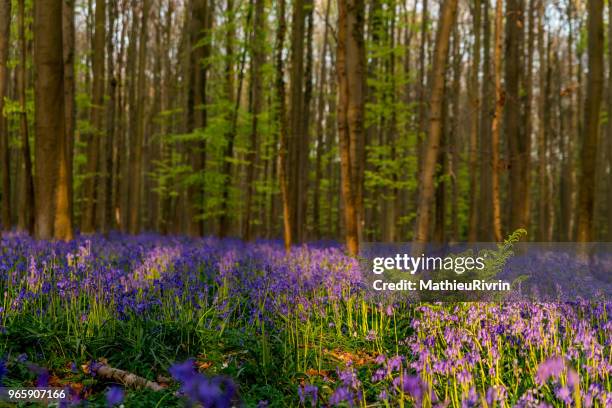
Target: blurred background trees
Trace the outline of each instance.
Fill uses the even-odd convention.
[[[361,241],[491,241],[521,226],[529,231],[529,240],[612,240],[612,128],[607,120],[612,109],[612,11],[599,0],[445,0],[239,0],[1,0],[0,5],[0,133],[2,229],[28,231],[40,237],[70,238],[73,232],[152,231],[176,234],[234,236],[246,239],[282,237],[293,243],[325,238],[346,240],[353,252]]]

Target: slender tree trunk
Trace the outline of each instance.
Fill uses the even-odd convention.
[[[325,8],[325,14],[323,40],[321,51],[317,107],[317,128],[316,132],[317,136],[315,174],[315,181],[313,195],[313,221],[315,238],[321,239],[321,194],[322,164],[322,159],[324,146],[323,135],[324,137],[326,83],[327,83],[327,63],[326,59],[328,44],[328,31],[331,0],[327,0]]]
[[[365,48],[363,31],[364,23],[364,4],[362,0],[338,0],[337,62],[338,88],[339,99],[338,106],[338,130],[340,147],[341,187],[344,206],[344,213],[347,249],[350,254],[357,255],[359,248],[359,224],[360,220],[359,205],[361,190],[363,163],[362,151],[364,143],[365,71]]]
[[[236,91],[234,91],[234,46],[236,35],[234,24],[235,18],[235,13],[233,0],[227,0],[227,11],[229,20],[227,33],[225,39],[226,43],[225,68],[225,92],[228,101],[234,101],[234,107],[229,116],[229,128],[226,134],[226,145],[223,157],[223,174],[226,181],[222,187],[221,210],[221,215],[219,219],[219,236],[222,238],[229,235],[230,229],[229,200],[229,193],[232,176],[232,162],[234,155],[234,150],[238,121],[238,115],[242,92],[244,77],[244,70],[248,44],[245,44],[241,52],[238,73],[238,86]],[[246,20],[246,27],[250,27],[251,13],[249,10]]]
[[[147,97],[145,86],[145,72],[147,41],[148,21],[148,17],[150,6],[150,0],[143,0],[141,21],[139,38],[138,69],[137,83],[138,97],[136,109],[136,132],[133,144],[130,153],[131,158],[130,163],[130,194],[129,217],[129,232],[134,235],[140,231],[140,212],[142,192],[142,152],[144,139],[145,127],[144,118],[145,120],[144,110]]]
[[[429,21],[428,8],[428,0],[422,0],[421,20],[420,29],[419,61],[418,78],[418,127],[417,150],[418,161],[417,172],[417,178],[420,178],[420,173],[422,169],[423,159],[423,138],[426,131],[427,108],[426,103],[426,61],[427,57],[426,52],[427,48],[428,32],[427,26]]]
[[[306,58],[304,74],[304,89],[301,119],[302,123],[298,141],[299,147],[298,153],[299,159],[299,166],[298,170],[299,176],[298,208],[297,217],[300,235],[299,241],[305,241],[308,237],[308,222],[307,218],[308,206],[309,163],[310,139],[311,104],[313,89],[313,54],[314,10],[314,4],[313,0],[305,0],[305,8],[307,12],[306,19],[308,25],[305,38],[306,44]]]
[[[74,144],[76,120],[75,87],[75,72],[74,65],[75,43],[74,2],[74,0],[64,0],[62,9],[63,21],[62,33],[63,37],[64,80],[65,104],[65,137],[67,160],[67,173],[71,179],[73,175],[73,168]],[[74,214],[73,182],[68,182],[68,212],[72,223]],[[72,231],[73,224],[69,227]]]
[[[546,152],[546,142],[548,127],[548,119],[547,110],[549,83],[548,82],[548,53],[544,44],[544,27],[543,23],[544,15],[544,11],[543,4],[540,4],[539,17],[538,50],[540,62],[540,83],[539,87],[540,91],[538,112],[539,116],[538,139],[538,183],[539,187],[538,216],[537,241],[542,242],[547,240],[546,237],[548,228],[547,207],[548,186],[546,170],[547,163]]]
[[[479,222],[478,239],[484,242],[488,242],[495,239],[493,217],[493,187],[492,180],[494,170],[492,160],[492,140],[491,133],[492,127],[491,122],[496,104],[490,101],[494,101],[495,95],[492,91],[491,82],[492,82],[491,67],[491,22],[489,10],[490,0],[484,0],[483,5],[483,79],[481,86],[480,133],[480,148],[479,152],[481,169],[480,176],[479,203]]]
[[[568,95],[569,100],[567,113],[568,119],[568,131],[562,136],[565,140],[562,161],[562,167],[560,181],[560,191],[561,201],[559,211],[559,237],[560,241],[567,241],[571,240],[574,229],[575,186],[575,169],[574,149],[579,120],[576,105],[576,95],[580,92],[570,86],[570,91]],[[573,2],[567,1],[567,25],[568,29],[567,44],[567,79],[569,83],[573,84],[575,80],[574,75],[574,43],[573,6]],[[541,2],[540,9],[544,5]]]
[[[27,50],[25,34],[25,0],[19,0],[18,5],[18,23],[20,55],[19,68],[17,74],[18,90],[20,110],[20,117],[21,151],[22,157],[20,182],[22,183],[20,190],[20,204],[18,212],[18,229],[21,231],[27,231],[32,235],[34,231],[35,201],[34,190],[34,186],[29,139],[29,133],[26,106],[26,91],[27,87],[26,80],[26,60]]]
[[[249,152],[247,156],[248,165],[247,170],[247,187],[245,207],[245,216],[243,234],[243,239],[249,241],[252,237],[252,228],[251,223],[252,203],[255,189],[254,186],[255,174],[258,146],[258,127],[259,117],[263,103],[262,74],[261,70],[265,62],[265,37],[266,33],[264,24],[265,20],[265,7],[264,0],[255,0],[254,24],[251,42],[251,57],[252,61],[251,72],[251,79],[250,83],[251,89],[250,100],[252,118],[251,123],[250,143]]]
[[[115,65],[114,44],[115,22],[117,18],[117,3],[112,1],[109,5],[108,21],[109,27],[109,34],[106,39],[107,57],[107,78],[109,98],[107,103],[106,134],[106,138],[101,142],[102,152],[100,163],[101,167],[100,200],[98,211],[98,223],[101,231],[105,233],[113,228],[113,222],[112,211],[114,204],[114,191],[113,187],[115,180],[115,174],[113,170],[114,152],[116,149],[116,116],[115,111],[117,100],[117,81],[115,77]]]
[[[595,196],[595,174],[597,159],[597,147],[599,135],[599,122],[603,83],[603,44],[604,40],[603,27],[603,0],[588,0],[588,66],[587,91],[584,109],[584,138],[581,151],[581,167],[578,202],[577,242],[590,242],[593,237],[593,219]]]
[[[279,183],[283,208],[283,232],[285,248],[288,253],[293,242],[292,212],[288,186],[287,171],[287,160],[286,160],[288,144],[287,138],[288,132],[286,105],[286,96],[284,78],[283,48],[285,40],[286,28],[286,9],[285,0],[279,0],[278,17],[278,26],[276,36],[275,55],[276,85],[277,109],[279,133],[278,172]]]
[[[2,222],[2,230],[11,230],[11,210],[10,199],[11,195],[10,176],[10,154],[9,147],[8,126],[7,121],[4,115],[4,99],[7,95],[8,91],[9,79],[8,65],[11,15],[11,0],[0,1],[0,159],[2,162],[2,167],[0,170],[2,173],[2,210],[1,218]]]
[[[303,168],[301,151],[307,147],[301,145],[303,126],[302,116],[304,112],[304,58],[305,16],[304,12],[305,6],[305,0],[294,0],[293,4],[291,34],[290,97],[289,121],[290,131],[287,136],[289,161],[291,163],[286,170],[288,174],[288,181],[289,195],[291,203],[292,230],[292,237],[298,242],[302,241],[303,224],[299,218],[302,212],[301,205],[302,184],[301,179],[304,175],[299,172]]]
[[[470,74],[469,96],[470,102],[470,128],[469,151],[469,166],[470,182],[469,205],[468,230],[468,241],[473,242],[477,239],[478,213],[479,209],[478,202],[478,150],[479,116],[480,109],[479,86],[480,53],[481,43],[480,39],[481,19],[481,0],[475,0],[472,5],[474,42],[472,50],[472,62]],[[488,43],[484,45],[488,48]]]
[[[501,83],[502,59],[502,34],[503,26],[502,9],[503,5],[501,0],[496,0],[495,34],[494,47],[494,72],[495,94],[495,111],[491,126],[491,150],[492,180],[491,178],[492,192],[493,228],[495,241],[500,242],[502,238],[501,216],[500,193],[500,163],[499,158],[500,124],[504,106],[505,98]]]
[[[511,231],[520,228],[527,228],[528,202],[529,137],[521,128],[520,105],[521,99],[520,90],[522,66],[521,51],[521,46],[523,39],[524,20],[523,11],[523,0],[508,0],[506,4],[506,12],[507,20],[506,24],[504,78],[505,93],[504,116],[504,135],[507,141],[508,149],[508,161],[510,169],[509,176],[508,206],[509,212],[508,225]]]
[[[612,120],[609,119],[607,127],[608,166],[608,175],[607,192],[608,196],[607,205],[608,216],[607,231],[607,240],[612,243],[612,182],[609,181],[612,180]],[[608,2],[608,84],[608,119],[612,117],[612,40],[612,23],[612,4]]]
[[[104,191],[96,191],[96,186],[105,184],[104,175],[98,173],[100,167],[100,146],[103,133],[104,111],[105,73],[106,17],[106,0],[96,0],[95,15],[95,27],[93,45],[93,81],[92,104],[90,114],[92,129],[88,145],[87,176],[84,187],[84,206],[81,225],[81,232],[86,233],[94,233],[96,228],[96,200],[99,199],[97,205],[102,205]]]
[[[420,185],[414,241],[422,245],[428,241],[431,218],[431,209],[434,197],[434,175],[443,127],[441,120],[442,116],[445,86],[444,86],[450,36],[455,19],[457,8],[457,0],[445,0],[441,7],[441,16],[436,39],[433,59],[431,92],[430,97],[428,135],[424,153],[423,163],[420,180]],[[414,249],[415,253],[420,253],[422,246],[417,244]]]
[[[450,174],[451,190],[451,241],[458,242],[460,238],[459,225],[459,199],[460,191],[458,178],[459,168],[459,146],[461,142],[460,134],[461,82],[461,67],[462,69],[461,54],[460,35],[457,26],[453,32],[453,58],[452,103],[452,114],[449,132],[447,153],[448,171]],[[474,225],[474,239],[475,241],[476,228]],[[474,149],[474,157],[476,154],[477,145]],[[472,193],[476,198],[476,190]],[[474,179],[474,186],[477,184]],[[477,134],[475,138],[477,142]],[[475,91],[477,92],[477,85]]]
[[[522,101],[523,111],[522,132],[521,137],[526,146],[523,147],[524,151],[523,155],[527,157],[528,163],[523,163],[525,167],[523,176],[526,184],[522,188],[526,194],[521,198],[524,202],[524,210],[523,219],[526,227],[530,225],[531,217],[531,204],[532,182],[530,166],[531,147],[531,143],[533,131],[533,85],[534,81],[533,76],[533,58],[535,46],[535,26],[536,0],[527,0],[528,4],[527,21],[528,19],[527,48],[526,61],[524,82],[521,86],[521,90],[520,94]],[[524,56],[525,51],[521,50]]]
[[[207,124],[207,115],[206,100],[208,64],[207,60],[210,56],[210,32],[213,19],[211,15],[214,11],[214,2],[206,0],[190,0],[191,12],[189,26],[189,41],[190,45],[188,99],[188,132],[205,128]],[[204,232],[204,222],[200,217],[202,210],[204,198],[204,187],[199,183],[193,183],[187,187],[188,233],[193,236],[201,236]],[[206,144],[204,140],[197,140],[189,153],[190,162],[194,173],[200,174],[205,171],[206,161]]]
[[[120,203],[119,217],[122,228],[120,230],[127,233],[130,229],[131,203],[134,199],[134,191],[131,185],[132,181],[132,168],[135,163],[133,160],[135,147],[132,142],[134,140],[137,130],[137,86],[136,82],[137,68],[137,41],[139,30],[139,22],[137,2],[132,0],[131,5],[131,24],[126,59],[125,73],[127,84],[127,94],[125,98],[127,103],[128,111],[128,117],[126,129],[122,138],[121,163],[121,173],[122,173],[120,190],[122,199]]]

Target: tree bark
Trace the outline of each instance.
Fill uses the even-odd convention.
[[[522,67],[521,46],[523,39],[523,33],[524,21],[522,0],[508,0],[506,4],[506,24],[504,78],[505,93],[504,116],[504,135],[507,142],[508,150],[509,176],[508,207],[509,211],[508,226],[512,230],[528,227],[528,197],[529,191],[528,187],[529,161],[529,137],[521,128],[520,101],[521,103],[520,88]]]
[[[279,137],[278,168],[278,175],[283,207],[283,233],[285,248],[288,253],[290,250],[293,238],[292,214],[291,203],[289,195],[288,183],[286,170],[287,166],[286,159],[288,142],[287,141],[288,128],[286,106],[286,96],[284,78],[283,50],[286,31],[285,0],[279,0],[278,17],[278,26],[276,35],[275,56],[275,81],[277,104],[278,127]]]
[[[603,84],[603,44],[604,40],[603,27],[603,0],[588,0],[588,66],[587,91],[584,109],[584,138],[581,151],[581,167],[578,203],[577,236],[577,242],[590,242],[593,237],[593,220],[595,192],[595,176],[599,130],[599,121]]]
[[[547,106],[549,90],[548,74],[548,53],[545,47],[544,40],[544,28],[543,24],[544,12],[543,3],[540,1],[538,40],[538,50],[540,62],[540,90],[538,111],[539,119],[539,123],[537,139],[538,145],[538,185],[539,189],[537,241],[542,242],[547,241],[548,221],[548,216],[547,212],[548,204],[547,198],[548,194],[547,161],[546,154],[548,123],[548,111]]]
[[[490,4],[489,0],[485,0],[483,6],[483,80],[481,86],[480,148],[479,153],[481,170],[480,179],[479,200],[480,204],[479,209],[479,220],[478,239],[484,242],[488,242],[495,239],[493,216],[493,187],[492,180],[494,170],[492,160],[492,120],[494,113],[496,104],[491,102],[495,97],[491,85],[492,80],[491,69],[491,22],[489,8]]]
[[[328,45],[329,18],[331,6],[331,0],[327,0],[325,8],[325,23],[323,35],[323,42],[321,50],[317,105],[317,126],[316,133],[317,137],[316,150],[315,177],[315,181],[313,195],[313,222],[315,238],[320,239],[322,235],[321,228],[321,194],[322,164],[322,160],[324,145],[323,139],[324,135],[325,110],[327,75],[327,61],[326,61]]]
[[[501,214],[500,195],[500,169],[499,152],[500,130],[500,123],[505,102],[505,96],[502,88],[501,81],[502,62],[501,58],[502,50],[502,34],[503,26],[502,9],[503,5],[501,0],[496,0],[496,6],[495,29],[494,52],[494,72],[495,94],[495,111],[491,126],[491,162],[492,170],[491,174],[492,198],[493,228],[495,241],[500,242],[502,238]]]
[[[445,86],[444,88],[446,66],[447,62],[450,36],[455,19],[457,8],[457,0],[445,0],[441,7],[440,21],[436,38],[433,60],[430,91],[428,135],[425,148],[420,180],[420,187],[417,210],[415,233],[414,239],[416,243],[423,244],[427,242],[429,238],[431,218],[431,208],[433,204],[434,192],[434,177],[436,164],[442,132],[442,114]],[[415,253],[420,253],[423,245],[416,245],[414,249]]]
[[[188,108],[187,132],[192,132],[197,129],[202,130],[207,124],[206,92],[208,64],[207,60],[210,56],[210,31],[213,18],[208,15],[214,11],[214,2],[205,0],[191,0],[190,4],[191,10],[189,29],[190,55],[189,63]],[[204,232],[204,223],[201,217],[203,202],[203,186],[198,183],[193,183],[187,187],[188,233],[193,236],[201,236]],[[206,144],[204,140],[198,140],[193,143],[193,147],[189,153],[189,158],[193,173],[200,174],[205,171],[206,157]]]
[[[107,64],[107,76],[108,92],[109,96],[107,104],[106,115],[106,136],[101,142],[101,156],[100,165],[101,169],[100,198],[98,208],[98,224],[101,232],[106,233],[113,228],[113,222],[112,211],[114,203],[114,195],[115,191],[113,187],[115,180],[115,172],[113,171],[114,153],[116,149],[116,114],[117,92],[117,81],[115,77],[115,64],[114,45],[115,23],[117,16],[117,3],[112,1],[109,5],[108,15],[109,33],[106,38]]]
[[[607,203],[608,220],[607,225],[607,240],[612,243],[612,182],[609,181],[612,180],[612,41],[608,40],[608,45],[608,119],[607,132],[608,164]],[[608,38],[612,39],[612,18],[612,4],[608,2]]]
[[[86,234],[95,232],[96,226],[96,199],[104,200],[103,191],[97,192],[95,187],[104,184],[104,175],[98,173],[100,168],[100,146],[103,133],[104,111],[105,76],[106,14],[106,0],[96,0],[95,13],[95,29],[92,49],[93,53],[92,63],[93,77],[92,102],[90,113],[92,129],[88,144],[87,173],[84,188],[84,205],[81,223],[81,231]]]
[[[35,235],[37,239],[58,239],[67,240],[72,238],[72,225],[69,211],[68,186],[72,181],[68,169],[68,156],[65,129],[64,91],[62,13],[62,0],[45,0],[36,3],[34,21],[34,53],[36,70],[35,97],[36,157],[41,158],[53,157],[57,160],[47,160],[41,159],[36,161],[36,216]]]
[[[301,206],[301,199],[304,185],[301,180],[306,175],[299,173],[304,166],[302,151],[308,148],[302,145],[304,123],[302,117],[305,111],[304,98],[304,70],[305,4],[305,0],[295,0],[293,4],[291,32],[290,92],[289,97],[290,102],[289,119],[290,130],[287,136],[289,161],[291,165],[285,170],[288,174],[288,185],[291,204],[290,208],[292,220],[291,225],[293,229],[292,236],[297,242],[301,242],[303,238],[303,225],[301,217],[305,210]]]
[[[340,147],[341,187],[344,206],[344,213],[347,250],[352,255],[357,255],[359,248],[359,224],[360,220],[359,205],[363,179],[361,173],[363,169],[364,122],[365,88],[365,49],[363,32],[364,24],[364,4],[362,0],[338,0],[338,7],[337,60],[338,90],[339,97],[338,104],[338,130]]]
[[[251,216],[252,210],[252,203],[255,190],[254,186],[255,174],[258,146],[258,129],[259,117],[263,103],[262,74],[261,70],[265,62],[265,17],[264,13],[265,9],[265,5],[263,0],[254,0],[254,24],[251,42],[251,79],[250,84],[251,90],[250,94],[251,117],[250,145],[247,157],[248,164],[247,171],[247,188],[245,204],[245,217],[243,229],[243,239],[247,241],[251,240],[252,236]]]
[[[20,193],[20,204],[18,214],[18,230],[34,233],[35,202],[34,189],[34,184],[30,149],[28,124],[26,106],[26,91],[27,87],[26,66],[27,48],[25,34],[25,0],[19,0],[18,5],[18,22],[20,57],[18,72],[17,71],[18,94],[20,109],[20,120],[21,150],[22,158],[21,162]]]
[[[479,167],[478,156],[479,113],[480,109],[479,87],[480,53],[481,43],[480,39],[481,19],[481,0],[475,0],[472,5],[474,42],[472,50],[472,62],[470,74],[469,96],[470,102],[470,124],[469,157],[470,191],[469,196],[468,235],[468,241],[473,242],[477,239],[478,213],[479,209],[478,202],[478,171]],[[488,48],[488,43],[484,45]]]
[[[67,160],[67,166],[66,171],[71,181],[73,174],[74,139],[76,122],[75,83],[74,56],[75,52],[75,36],[74,13],[74,0],[64,0],[62,9],[63,21],[62,33],[63,37],[64,80],[65,106],[65,137]],[[73,221],[74,213],[73,183],[69,182],[67,186],[68,202],[68,212],[70,216],[71,225]],[[73,230],[73,224],[69,229]]]
[[[148,24],[148,17],[150,6],[150,0],[143,0],[142,5],[142,12],[139,39],[138,64],[137,87],[138,96],[136,110],[136,129],[134,141],[130,150],[130,189],[129,220],[129,234],[135,234],[140,232],[140,212],[142,192],[142,153],[144,138],[144,110],[147,97],[145,86],[145,72]]]
[[[11,209],[10,200],[11,194],[10,171],[10,159],[8,129],[8,124],[4,114],[4,99],[7,95],[8,91],[9,78],[8,65],[10,34],[11,10],[11,0],[0,1],[0,159],[2,162],[2,166],[0,170],[2,173],[2,210],[1,218],[2,222],[2,230],[11,230]]]

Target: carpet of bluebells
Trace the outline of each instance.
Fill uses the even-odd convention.
[[[358,260],[345,255],[341,247],[328,243],[297,247],[287,255],[279,242],[243,243],[239,241],[144,235],[133,237],[113,235],[82,237],[70,243],[36,242],[23,236],[5,236],[0,243],[0,380],[5,387],[49,386],[66,388],[69,398],[61,405],[170,407],[191,405],[209,407],[251,406],[256,407],[410,407],[414,406],[491,407],[612,407],[612,324],[610,303],[535,304],[531,303],[415,303],[377,296],[368,291]],[[103,363],[162,384],[162,392],[115,384],[96,374],[96,368]]]

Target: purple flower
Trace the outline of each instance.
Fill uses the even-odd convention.
[[[567,385],[573,389],[574,389],[578,386],[580,381],[578,373],[574,370],[570,369],[567,374]]]
[[[387,367],[388,372],[390,373],[394,371],[398,371],[401,368],[402,358],[401,356],[395,356],[388,360]]]
[[[424,390],[425,386],[419,378],[415,376],[411,376],[404,374],[400,377],[398,377],[393,380],[393,385],[397,388],[399,388],[402,392],[407,394],[414,398],[417,402],[421,401],[424,394]]]
[[[122,388],[118,386],[112,386],[107,390],[106,394],[107,406],[112,407],[121,403],[124,399],[124,392]]]
[[[463,397],[461,402],[462,408],[470,408],[476,406],[478,402],[478,395],[476,392],[475,388],[472,387],[469,391],[467,395]]]
[[[332,405],[338,405],[343,402],[345,401],[349,402],[351,399],[351,394],[347,386],[342,386],[338,388],[337,388],[330,397],[328,402]]]
[[[171,374],[177,381],[181,383],[181,392],[185,394],[192,402],[201,404],[206,407],[215,408],[223,408],[230,407],[232,400],[235,396],[236,390],[234,383],[229,379],[220,377],[209,378],[195,371],[193,364],[193,360],[189,360],[173,365],[169,370]]]
[[[565,366],[565,360],[561,357],[552,357],[545,361],[540,364],[537,371],[535,378],[537,384],[542,385],[551,377],[558,378],[564,370]]]
[[[6,366],[6,362],[4,359],[0,359],[0,386],[2,385],[2,381],[5,375],[7,374],[8,370]]]
[[[305,405],[306,397],[310,397],[312,407],[315,407],[317,405],[318,395],[318,387],[314,385],[308,384],[298,386],[298,393],[301,403]]]
[[[567,404],[571,404],[572,399],[571,398],[571,392],[568,387],[564,386],[559,388],[556,391],[556,395],[558,399],[566,403]]]

